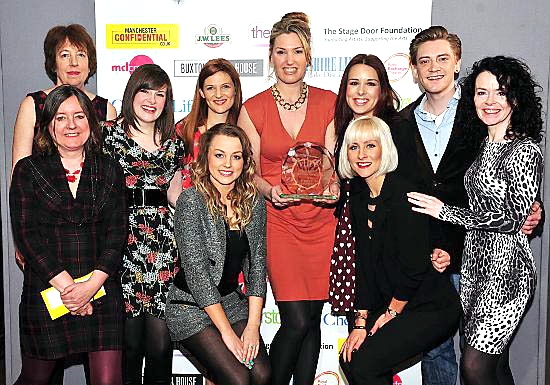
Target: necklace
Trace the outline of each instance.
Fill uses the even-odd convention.
[[[78,177],[81,172],[84,165],[84,161],[83,160],[80,164],[80,168],[76,170],[72,171],[72,172],[65,168],[64,169],[66,175],[67,181],[70,183],[75,183]]]
[[[284,109],[289,111],[293,111],[297,110],[304,104],[307,97],[308,91],[308,86],[304,81],[300,95],[297,101],[293,103],[286,102],[282,97],[275,83],[271,86],[271,90],[273,97],[278,104]]]

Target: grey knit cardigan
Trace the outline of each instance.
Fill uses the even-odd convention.
[[[178,198],[174,217],[175,237],[180,252],[181,264],[191,294],[180,291],[181,300],[196,302],[201,309],[207,306],[218,303],[221,297],[217,289],[221,279],[226,255],[226,232],[223,217],[214,219],[208,210],[203,195],[193,187],[183,191]],[[254,202],[251,222],[244,227],[249,242],[250,252],[243,264],[247,296],[265,297],[267,287],[266,280],[266,211],[265,200],[262,195],[258,194]]]

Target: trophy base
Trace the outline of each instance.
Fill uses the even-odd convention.
[[[334,195],[311,194],[310,194],[280,194],[279,196],[283,198],[290,198],[304,200],[324,199],[331,200],[337,200],[338,198]]]

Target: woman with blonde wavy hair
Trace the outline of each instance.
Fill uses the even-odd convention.
[[[166,310],[167,324],[173,341],[177,341],[195,357],[198,362],[209,374],[210,379],[219,384],[267,384],[270,376],[270,367],[266,349],[259,332],[263,304],[266,291],[265,245],[266,211],[264,198],[257,191],[253,182],[254,164],[250,142],[242,129],[228,123],[218,123],[201,135],[198,157],[193,164],[191,177],[193,186],[183,191],[177,202],[175,214],[175,234],[181,257],[181,269],[176,276],[169,292]],[[245,278],[246,294],[239,289],[238,275],[242,270]]]

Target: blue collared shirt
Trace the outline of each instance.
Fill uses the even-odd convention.
[[[415,119],[425,148],[431,163],[434,172],[437,170],[442,156],[448,144],[451,135],[459,99],[461,95],[461,91],[459,86],[455,84],[456,90],[453,96],[450,100],[445,111],[438,116],[426,111],[424,107],[427,100],[426,94],[423,98],[421,102],[414,111]]]

